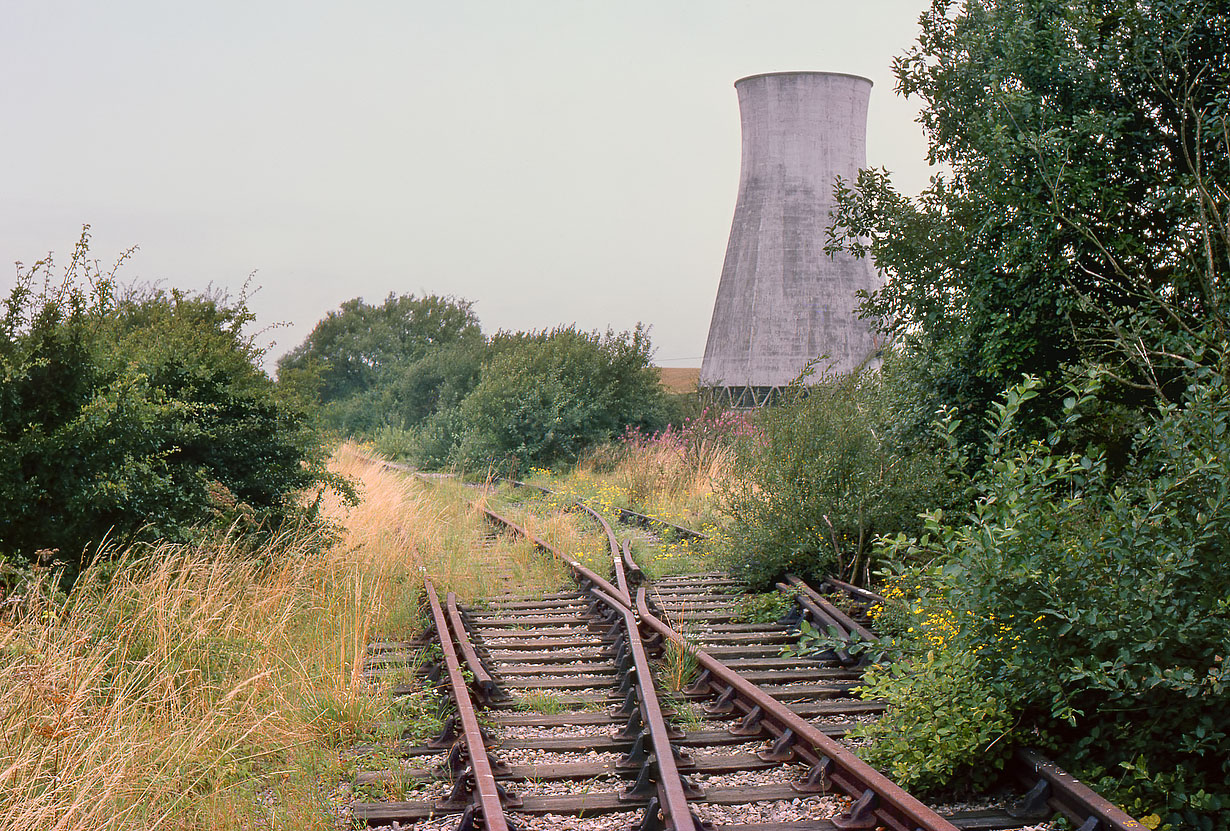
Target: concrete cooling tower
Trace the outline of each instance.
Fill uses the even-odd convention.
[[[871,80],[839,73],[794,72],[755,75],[736,81],[742,124],[741,172],[736,207],[701,370],[700,387],[712,390],[723,403],[745,407],[762,405],[801,373],[808,361],[828,355],[816,368],[847,373],[874,355],[877,347],[868,326],[854,315],[858,290],[874,290],[879,284],[872,264],[843,253],[831,259],[823,250],[837,175],[850,182],[866,163],[866,126]]]

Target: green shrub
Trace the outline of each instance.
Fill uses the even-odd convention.
[[[439,410],[456,405],[476,383],[486,345],[470,302],[451,297],[390,294],[381,305],[369,305],[359,298],[348,300],[318,323],[302,344],[283,357],[278,363],[278,383],[319,407],[324,424],[346,435],[370,435],[387,426],[405,431]]]
[[[448,460],[470,470],[491,466],[510,472],[533,465],[548,466],[574,462],[585,449],[624,433],[628,427],[653,431],[664,426],[665,396],[658,383],[658,372],[650,365],[650,345],[646,332],[638,326],[633,332],[600,334],[582,332],[571,326],[529,335],[502,335],[492,340],[490,359],[483,365],[479,382],[450,417],[443,414],[430,425],[424,425],[425,459],[436,457],[443,440],[451,440]]]
[[[786,572],[820,576],[833,573],[865,581],[875,536],[920,528],[919,513],[929,508],[946,505],[954,492],[955,473],[942,461],[941,436],[910,442],[897,435],[893,384],[884,372],[867,370],[796,388],[784,403],[765,409],[756,417],[756,428],[738,441],[733,475],[725,489],[722,506],[738,549],[732,553],[730,567],[756,585],[765,585]]]
[[[1037,392],[1037,381],[1026,381],[995,406],[984,467],[975,482],[975,506],[964,515],[930,515],[924,535],[887,541],[886,555],[932,566],[910,570],[901,580],[921,587],[908,626],[934,633],[939,615],[946,650],[977,655],[978,684],[993,687],[1019,717],[1060,748],[1074,771],[1098,777],[1116,799],[1155,811],[1175,827],[1211,828],[1216,806],[1230,804],[1230,695],[1227,691],[1226,646],[1230,641],[1230,467],[1230,404],[1223,375],[1201,368],[1181,401],[1160,407],[1136,435],[1126,477],[1113,478],[1102,455],[1063,451],[1063,432],[1091,402],[1097,388],[1085,387],[1065,400],[1066,424],[1057,426],[1049,441],[1019,440],[1014,426],[1019,411]],[[933,724],[898,722],[893,725],[902,735],[925,744],[938,727],[953,727],[951,714]],[[907,667],[925,667],[929,638],[899,638]],[[933,679],[909,681],[909,672],[876,685],[877,694],[889,694],[895,682],[919,695]]]
[[[325,472],[323,450],[300,410],[279,394],[257,364],[261,354],[243,330],[252,317],[242,300],[153,290],[116,297],[112,277],[90,266],[85,233],[61,281],[52,279],[49,259],[21,273],[7,301],[0,339],[0,371],[5,379],[0,395],[0,553],[30,559],[38,550],[55,549],[72,565],[107,535],[120,542],[139,537],[183,538],[198,523],[240,524],[245,528],[277,525],[302,511],[296,500],[302,488],[336,481]]]
[[[873,743],[859,753],[868,762],[886,771],[894,781],[914,793],[936,792],[960,775],[967,790],[982,792],[993,783],[1011,751],[1014,716],[1010,701],[985,677],[975,653],[956,649],[930,649],[910,662],[870,668],[865,675],[861,692],[865,697],[884,701],[890,706],[886,715],[877,721],[858,726],[851,734],[852,739],[870,739]]]

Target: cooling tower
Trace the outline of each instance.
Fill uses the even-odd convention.
[[[741,172],[735,212],[701,370],[700,384],[734,406],[758,406],[799,375],[809,361],[827,355],[817,367],[846,373],[872,356],[877,349],[868,325],[855,316],[856,292],[879,287],[872,263],[842,253],[831,259],[823,250],[837,175],[851,182],[866,163],[866,123],[871,80],[839,73],[799,72],[755,75],[736,81],[742,128]]]

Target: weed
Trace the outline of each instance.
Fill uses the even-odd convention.
[[[517,697],[513,707],[519,711],[540,712],[546,714],[554,714],[566,711],[568,707],[553,693],[537,690],[528,690]]]

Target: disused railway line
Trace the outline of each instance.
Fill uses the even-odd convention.
[[[1082,831],[1124,831],[1143,827],[1038,756],[1018,764],[1029,792],[1013,812],[1000,809],[956,811],[943,816],[864,763],[839,741],[857,718],[881,712],[883,705],[849,698],[860,674],[841,650],[821,658],[783,658],[782,647],[798,637],[784,625],[734,623],[732,577],[715,574],[660,579],[648,587],[625,542],[622,547],[605,519],[588,511],[604,529],[610,550],[611,580],[568,558],[525,529],[488,510],[488,519],[567,563],[579,590],[536,597],[504,596],[481,610],[462,611],[450,593],[442,605],[429,582],[425,587],[443,657],[440,677],[457,712],[436,740],[408,753],[433,762],[403,774],[423,782],[448,782],[446,797],[354,805],[353,816],[369,825],[503,829],[521,827],[578,828],[564,818],[611,816],[621,824],[645,830],[695,831],[718,827],[750,831],[816,831],[851,828],[935,831],[1020,828],[1060,810]],[[667,646],[696,660],[701,673],[676,702],[660,701],[648,657]],[[864,625],[800,582],[787,585],[805,613],[821,626],[865,640],[876,637]],[[559,712],[514,709],[544,695]],[[874,603],[877,596],[835,580],[832,586]],[[505,738],[491,742],[472,703],[483,706],[482,720]],[[624,520],[651,526],[654,519],[626,512]],[[724,805],[766,807],[724,815]],[[682,718],[704,700],[702,720]]]

